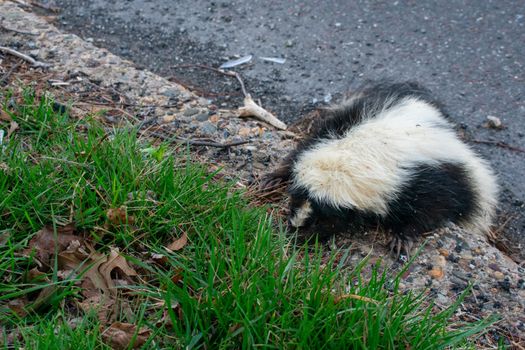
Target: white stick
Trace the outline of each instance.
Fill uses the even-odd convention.
[[[268,123],[273,126],[279,129],[284,130],[288,127],[281,121],[272,114],[255,103],[249,94],[244,98],[244,106],[238,109],[239,117],[248,117],[252,116],[257,118]]]
[[[35,67],[41,67],[46,68],[51,66],[52,65],[42,62],[38,61],[29,56],[7,47],[0,46],[0,51],[3,51],[10,54],[14,56],[22,59],[30,63]]]

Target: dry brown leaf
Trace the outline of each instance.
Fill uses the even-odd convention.
[[[33,302],[29,305],[28,310],[35,311],[36,311],[45,306],[49,305],[50,300],[54,297],[61,288],[61,286],[57,285],[50,285],[41,289],[37,297],[34,302]]]
[[[2,109],[0,109],[0,120],[5,121],[12,121],[12,119],[10,115],[5,111]]]
[[[89,314],[94,311],[97,315],[97,317],[102,324],[107,324],[110,320],[115,312],[114,313],[115,302],[114,300],[100,294],[99,295],[90,297],[85,299],[81,302],[78,303],[79,308],[85,312],[83,313]]]
[[[18,316],[23,317],[27,315],[27,313],[26,308],[29,303],[27,299],[25,297],[21,297],[21,298],[10,300],[7,305],[10,310],[18,315]]]
[[[134,223],[135,219],[133,216],[127,214],[127,207],[125,206],[121,206],[118,208],[111,208],[107,210],[106,214],[108,219],[111,224],[118,225],[125,223],[132,224]]]
[[[78,240],[71,241],[66,249],[58,254],[58,268],[62,270],[79,270],[83,262],[88,258],[88,254],[80,249],[81,247],[81,242]]]
[[[19,124],[15,121],[12,120],[10,123],[10,126],[8,131],[7,132],[7,138],[9,139],[12,134],[19,128]]]
[[[163,312],[163,316],[160,320],[156,322],[156,324],[159,328],[162,324],[165,327],[169,328],[173,327],[173,323],[172,318],[168,309],[166,308]],[[180,321],[184,320],[182,308],[180,304],[176,303],[175,305],[172,305],[171,309],[173,313],[177,316]],[[159,303],[155,306],[163,307],[167,306],[165,304],[165,303]]]
[[[74,230],[74,224],[70,224],[63,227],[58,227],[55,234],[53,227],[49,226],[46,226],[39,231],[30,241],[27,248],[23,251],[24,255],[28,256],[35,250],[35,256],[41,264],[46,267],[50,266],[51,257],[57,252],[59,253],[65,250],[71,242],[76,240],[83,242],[82,238],[73,234]]]
[[[39,270],[35,267],[30,270],[29,271],[27,275],[28,280],[32,282],[33,282],[38,279],[39,280],[47,280],[46,275],[47,277],[47,274]]]
[[[82,294],[86,297],[91,297],[103,295],[109,297],[111,294],[112,283],[108,284],[104,277],[100,271],[100,266],[107,262],[107,257],[103,254],[94,252],[90,257],[89,268],[83,275],[84,277],[81,284],[82,290]]]
[[[133,349],[134,348],[139,348],[144,344],[151,334],[151,330],[147,328],[142,328],[137,331],[137,326],[132,324],[119,322],[114,322],[112,325],[102,332],[102,337],[106,343],[108,343],[112,348],[117,349],[128,349],[131,345]]]
[[[116,269],[119,269],[115,272],[117,272],[124,278],[128,278],[132,276],[137,276],[138,274],[134,269],[130,267],[128,263],[123,256],[122,257],[116,249],[111,249],[107,262],[103,263],[99,268],[99,270],[105,281],[108,286],[109,286],[112,293],[116,292],[115,288],[115,284],[111,276],[112,272]]]
[[[0,247],[4,246],[7,242],[8,241],[10,236],[8,232],[4,232],[0,234]],[[1,165],[4,163],[0,163],[0,170],[2,169]]]
[[[186,232],[183,232],[182,236],[177,239],[167,246],[166,248],[171,251],[177,251],[183,248],[187,243],[188,238]]]
[[[166,255],[160,254],[155,253],[151,255],[151,261],[155,263],[162,266],[162,265],[166,265],[168,263],[168,259]]]
[[[174,275],[172,276],[171,281],[175,284],[176,284],[183,279],[183,269],[181,268],[177,268]]]

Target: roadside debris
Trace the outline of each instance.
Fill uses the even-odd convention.
[[[249,62],[252,58],[254,56],[250,55],[248,55],[234,60],[228,61],[222,64],[219,68],[222,69],[232,68]]]
[[[51,66],[50,64],[39,61],[36,60],[29,56],[10,48],[2,46],[0,46],[0,51],[10,54],[14,56],[22,59],[30,63],[35,67],[38,67],[47,68]]]
[[[231,77],[235,77],[238,81],[241,87],[242,92],[244,96],[244,106],[238,108],[237,112],[237,116],[242,117],[255,117],[279,129],[284,130],[287,128],[286,124],[281,121],[275,116],[256,103],[246,89],[243,80],[239,73],[232,71],[226,71],[220,68],[211,67],[204,65],[193,64],[189,65],[180,65],[179,68],[199,68],[208,70]]]
[[[497,118],[499,117],[489,115],[489,116],[486,117],[486,121],[483,125],[483,127],[488,128],[494,129],[498,129],[500,130],[504,128],[504,126],[500,118]]]
[[[284,64],[286,61],[286,59],[284,58],[266,57],[259,57],[261,60],[270,62],[280,64]]]
[[[281,121],[271,113],[266,110],[255,103],[251,96],[249,94],[244,97],[244,106],[238,109],[239,117],[249,117],[251,116],[256,117],[261,120],[266,122],[271,125],[279,129],[284,130],[287,128],[286,124]]]

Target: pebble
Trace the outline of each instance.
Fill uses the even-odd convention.
[[[250,128],[244,127],[243,127],[239,129],[238,134],[240,136],[246,137],[249,136],[251,131]]]
[[[183,112],[184,117],[185,116],[192,116],[198,113],[199,113],[199,109],[197,108],[189,108],[187,109]]]
[[[169,98],[173,98],[178,97],[179,93],[179,90],[169,87],[167,87],[163,90],[161,90],[160,94]]]
[[[486,125],[487,128],[498,129],[502,129],[503,127],[503,125],[500,119],[501,118],[499,118],[495,116],[490,116],[490,115],[485,119],[487,120]]]
[[[176,115],[172,114],[168,114],[170,115],[164,115],[162,118],[162,123],[169,123],[173,121],[174,119],[175,121]]]
[[[206,134],[215,134],[217,131],[217,127],[213,124],[209,122],[204,122],[200,127],[200,129],[201,133]]]
[[[210,122],[215,123],[217,123],[219,120],[219,116],[216,114],[213,115],[208,118]]]
[[[498,280],[503,280],[505,276],[502,272],[498,271],[495,271],[493,274],[494,277]]]
[[[449,254],[448,250],[447,250],[443,248],[438,248],[438,252],[443,256],[445,257],[445,258],[449,256]]]
[[[444,267],[446,264],[446,259],[445,257],[441,255],[436,255],[438,256],[434,256],[432,260],[434,265],[435,266],[440,267]]]
[[[443,278],[445,274],[442,268],[443,267],[436,267],[429,271],[428,273],[432,278],[437,279],[441,279]]]
[[[207,113],[201,113],[197,115],[196,114],[195,118],[198,122],[199,121],[203,122],[208,120],[209,118]]]

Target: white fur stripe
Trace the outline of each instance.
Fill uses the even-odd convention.
[[[300,155],[293,169],[294,185],[307,188],[314,199],[331,204],[336,207],[354,208],[383,215],[388,215],[388,206],[411,176],[408,169],[418,164],[436,164],[444,162],[458,162],[465,165],[475,189],[480,211],[473,222],[489,222],[493,214],[498,190],[494,175],[486,163],[479,159],[469,147],[460,141],[448,123],[434,106],[415,98],[406,98],[389,108],[380,112],[378,116],[367,118],[360,124],[351,129],[343,138],[319,140],[318,144]]]

